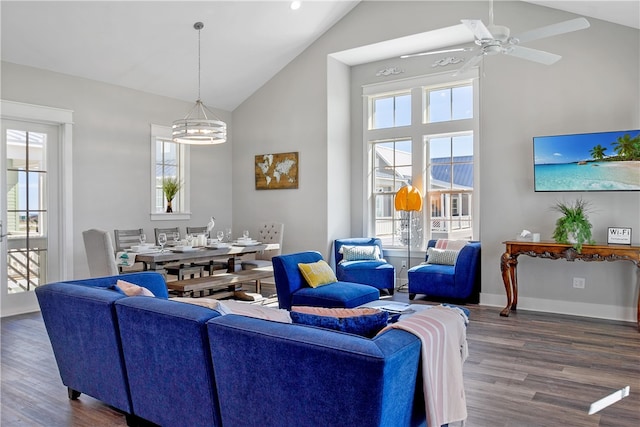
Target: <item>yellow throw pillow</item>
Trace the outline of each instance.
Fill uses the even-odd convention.
[[[335,274],[329,265],[323,260],[319,260],[318,262],[305,264],[300,262],[298,266],[302,274],[309,285],[314,288],[331,283],[338,282]]]

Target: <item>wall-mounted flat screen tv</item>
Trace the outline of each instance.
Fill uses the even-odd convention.
[[[533,138],[534,164],[534,184],[536,192],[589,191],[640,191],[640,130],[621,131],[549,136],[538,136]]]

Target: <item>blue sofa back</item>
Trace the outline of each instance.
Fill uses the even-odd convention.
[[[155,298],[122,298],[115,303],[132,401],[133,410],[136,416],[165,427],[174,426],[221,426],[217,393],[212,370],[209,341],[205,324],[208,320],[220,316],[219,312],[200,306],[177,302],[171,302]]]
[[[323,259],[321,254],[316,251],[307,251],[293,254],[276,256],[272,260],[273,266],[279,305],[280,308],[290,310],[291,308],[291,297],[294,292],[304,287],[308,287],[307,283],[299,270],[298,263],[312,263]]]
[[[131,402],[114,306],[115,301],[126,297],[110,288],[116,283],[119,278],[146,287],[159,296],[166,298],[167,294],[164,278],[159,273],[135,273],[127,275],[52,283],[36,288],[36,294],[63,384],[74,391],[86,394],[125,412],[131,414],[132,410]]]
[[[235,315],[227,315],[210,320],[207,324],[211,353],[219,396],[222,424],[230,426],[260,427],[309,426],[384,426],[395,427],[408,426],[415,422],[413,415],[415,390],[421,343],[415,335],[397,329],[391,330],[373,339],[303,325],[279,323]],[[424,402],[418,402],[421,407],[424,421]],[[242,363],[238,362],[238,355],[242,355]]]

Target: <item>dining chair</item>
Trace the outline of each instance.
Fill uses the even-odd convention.
[[[200,265],[185,264],[181,263],[180,264],[168,265],[163,268],[167,274],[177,276],[177,280],[183,280],[187,275],[194,279],[196,272],[202,278],[204,267]],[[167,237],[167,242],[173,242],[172,237],[174,233],[179,233],[179,227],[172,227],[168,228],[154,228],[155,241],[158,245],[158,237],[160,233],[165,233]]]
[[[257,240],[264,244],[278,244],[278,249],[266,250],[261,253],[256,253],[255,259],[243,261],[241,263],[242,270],[250,270],[255,268],[268,267],[272,267],[272,258],[276,256],[281,255],[282,251],[284,224],[277,222],[261,222],[258,227],[258,235]],[[272,284],[275,288],[275,279],[270,279],[256,280],[256,290],[260,290],[263,283]]]
[[[141,228],[137,229],[115,229],[114,232],[115,239],[114,243],[116,252],[123,251],[131,248],[132,246],[140,244],[140,235],[144,234],[144,230]]]
[[[228,267],[228,263],[221,261],[211,260],[207,262],[194,263],[190,264],[192,265],[202,266],[204,270],[208,272],[209,275],[212,275],[215,270],[226,270]],[[208,233],[207,226],[199,227],[201,226],[186,226],[186,233],[194,235],[203,234],[207,235],[209,238]]]
[[[93,277],[116,276],[119,272],[116,262],[114,248],[109,233],[105,231],[97,229],[91,229],[82,232],[85,249],[89,268],[90,276]]]
[[[169,228],[154,228],[155,244],[159,246],[158,239],[159,234],[164,233],[165,233],[167,238],[167,242],[166,246],[171,246],[173,243],[173,239],[172,237],[174,233],[178,233],[180,235],[179,227],[171,227]]]
[[[114,236],[115,252],[120,252],[131,248],[132,246],[140,244],[140,237],[145,231],[141,228],[137,229],[114,229]],[[142,266],[138,265],[139,266],[134,265],[130,267],[124,267],[120,266],[119,269],[120,273],[127,272],[132,272],[143,271],[146,269],[143,263],[135,263],[138,264],[142,264]]]
[[[186,229],[186,233],[189,234],[195,235],[202,234],[208,234],[207,227],[205,226],[202,227],[198,226],[187,226]]]

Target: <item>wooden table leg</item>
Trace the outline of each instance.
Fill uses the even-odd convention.
[[[504,309],[500,312],[500,316],[508,317],[511,311],[517,309],[517,277],[516,273],[517,257],[513,257],[506,251],[501,258],[501,271],[507,299],[507,304]]]
[[[230,257],[227,262],[228,263],[228,267],[227,272],[230,273],[234,273],[235,271],[235,257]]]

